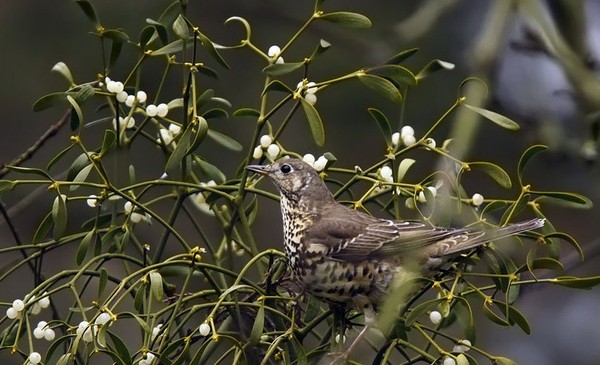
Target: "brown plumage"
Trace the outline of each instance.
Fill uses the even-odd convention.
[[[432,228],[422,223],[400,221],[377,218],[337,203],[316,171],[309,165],[299,159],[281,159],[267,166],[254,165],[246,166],[249,170],[270,177],[280,191],[285,250],[295,276],[310,293],[326,301],[343,304],[352,302],[361,309],[368,308],[381,302],[393,281],[403,274],[403,265],[409,260],[416,260],[424,275],[429,275],[444,262],[445,257],[465,251],[490,241],[541,227],[544,223],[544,219],[536,219],[504,227],[482,231],[472,231],[467,228]]]

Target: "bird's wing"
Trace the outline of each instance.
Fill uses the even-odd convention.
[[[425,247],[432,246],[426,250],[428,255],[437,257],[469,248],[463,246],[465,242],[472,241],[474,233],[470,233],[463,229],[441,228],[432,228],[422,223],[396,221],[376,218],[350,209],[345,209],[323,214],[304,235],[305,243],[322,245],[326,247],[325,255],[335,259],[354,260],[363,260],[367,258],[381,258],[400,255]]]

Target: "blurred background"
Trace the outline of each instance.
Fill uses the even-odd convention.
[[[457,96],[468,92],[470,101],[514,118],[522,127],[520,133],[509,132],[484,120],[473,120],[473,114],[455,113],[434,136],[438,141],[456,137],[457,151],[467,161],[485,160],[500,164],[515,180],[517,159],[528,146],[540,142],[551,148],[532,162],[525,177],[538,190],[570,191],[583,194],[596,203],[600,201],[600,174],[597,161],[597,114],[600,109],[600,1],[559,1],[458,0],[406,1],[389,0],[374,2],[329,0],[323,9],[355,11],[366,15],[374,22],[371,29],[350,29],[318,21],[285,56],[286,61],[301,61],[323,38],[334,46],[311,67],[311,80],[321,81],[354,71],[362,66],[380,64],[401,50],[419,47],[419,52],[406,63],[415,73],[433,58],[456,64],[455,70],[434,74],[408,93],[403,120],[421,134],[451,106]],[[67,88],[63,79],[49,69],[59,60],[68,64],[77,82],[90,81],[101,71],[98,39],[88,33],[94,29],[74,1],[58,0],[0,1],[0,102],[4,132],[0,133],[0,162],[9,162],[37,140],[64,112],[60,107],[34,113],[31,106],[40,96]],[[596,313],[600,299],[600,290],[580,291],[550,286],[524,293],[517,305],[531,322],[532,334],[527,336],[515,328],[488,327],[488,321],[480,321],[477,343],[492,352],[512,358],[521,364],[600,364],[600,323]],[[401,121],[399,108],[364,88],[358,81],[319,92],[318,108],[324,120],[328,142],[320,149],[307,138],[293,138],[310,132],[301,114],[280,139],[287,149],[319,155],[328,150],[338,157],[340,166],[355,166],[379,160],[384,152],[382,136],[366,110],[369,106],[384,110],[395,129]],[[242,16],[251,23],[253,43],[265,51],[273,44],[282,45],[309,18],[314,5],[309,1],[247,1],[190,0],[188,13],[190,20],[215,42],[230,45],[245,37],[239,24],[222,24],[231,16]],[[558,230],[572,234],[584,248],[587,260],[581,263],[571,248],[565,249],[565,264],[573,274],[599,274],[600,210],[597,203],[590,211],[558,207],[545,210]],[[220,81],[207,80],[203,87],[210,87],[233,104],[233,109],[257,106],[264,79],[260,72],[264,62],[246,50],[221,52],[232,70],[218,69]],[[92,1],[104,25],[125,30],[135,42],[147,18],[157,19],[170,0],[104,0]],[[43,166],[66,144],[70,132],[66,126],[37,152],[26,166]],[[236,138],[247,148],[251,123],[230,118],[213,127]],[[135,61],[135,52],[126,52],[111,77],[124,79]],[[20,229],[25,232],[35,228],[43,215],[34,211],[19,218]],[[488,83],[487,94],[480,88],[474,92],[468,85],[459,90],[461,82],[472,75]],[[262,211],[264,222],[279,220],[277,207]],[[2,220],[0,244],[3,248],[12,243]],[[148,160],[150,172],[139,172],[143,176],[156,176],[162,168]],[[215,159],[228,158],[209,146],[205,153]],[[238,167],[231,164],[228,176]],[[432,166],[417,166],[425,171]]]

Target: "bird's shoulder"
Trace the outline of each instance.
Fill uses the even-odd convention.
[[[387,255],[395,255],[430,244],[441,235],[448,234],[448,229],[432,228],[420,222],[403,221],[378,218],[336,203],[324,209],[314,217],[311,226],[304,232],[303,243],[310,245],[318,245],[326,255],[334,259],[355,260],[362,260],[366,258],[383,257]]]

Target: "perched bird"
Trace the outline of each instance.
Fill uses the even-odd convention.
[[[248,165],[247,169],[270,178],[278,188],[281,198],[280,203],[283,221],[284,247],[295,278],[313,295],[327,302],[338,304],[352,303],[365,313],[366,321],[372,321],[374,314],[373,308],[382,302],[394,281],[402,275],[408,260],[416,260],[422,275],[429,276],[444,263],[446,257],[471,249],[489,241],[540,228],[544,223],[544,219],[536,219],[499,228],[475,231],[464,228],[452,228],[430,227],[423,223],[377,218],[338,203],[313,167],[299,159],[285,158],[268,165]]]

